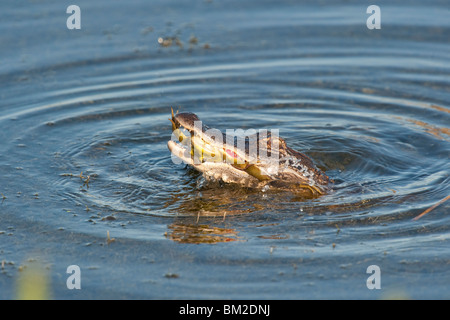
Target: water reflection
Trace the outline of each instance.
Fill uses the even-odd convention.
[[[173,223],[168,226],[169,230],[166,234],[167,238],[173,241],[183,243],[192,243],[196,244],[205,243],[211,244],[223,242],[231,242],[239,240],[238,233],[235,229],[225,228],[216,227],[205,224],[179,223]]]
[[[60,281],[69,263],[98,267],[99,271],[83,269],[92,281],[81,293],[86,298],[123,298],[125,294],[139,298],[272,298],[275,291],[280,298],[310,298],[313,291],[320,297],[342,297],[350,287],[348,296],[364,298],[373,293],[360,283],[368,263],[380,263],[389,275],[398,274],[399,281],[414,282],[411,292],[424,292],[423,297],[434,298],[448,292],[448,262],[441,258],[448,256],[449,200],[441,203],[449,194],[449,161],[450,139],[448,18],[442,1],[433,1],[433,6],[395,1],[388,5],[408,14],[384,16],[382,30],[367,30],[365,8],[349,2],[327,6],[291,1],[246,1],[230,7],[219,1],[198,1],[195,5],[157,0],[152,2],[132,1],[125,6],[104,1],[96,7],[80,4],[87,14],[98,17],[79,32],[68,32],[61,20],[65,13],[49,2],[6,7],[0,24],[5,30],[14,24],[12,32],[2,34],[1,96],[0,119],[0,250],[7,274],[1,278],[0,299],[5,297],[14,261],[22,261],[23,251],[37,245],[53,256],[52,279]],[[306,199],[288,191],[254,190],[217,183],[205,183],[201,176],[172,163],[167,145],[171,131],[167,118],[171,107],[198,114],[219,129],[277,128],[291,147],[306,154],[335,181],[332,191],[317,199]],[[178,280],[153,278],[155,274],[169,274],[183,270]],[[117,241],[104,247],[105,232],[110,229]],[[143,286],[143,271],[152,273],[151,284]],[[188,253],[180,243],[213,244],[217,246],[189,246]],[[155,256],[151,267],[140,258],[144,254]],[[304,265],[293,272],[289,261],[296,264],[303,258]],[[58,297],[73,298],[65,286]],[[436,208],[417,221],[410,221],[430,208]],[[46,17],[30,15],[28,10],[48,13]],[[310,278],[312,286],[301,288],[302,280]],[[275,255],[267,255],[271,246],[280,246]],[[47,36],[44,40],[33,32],[38,29]],[[279,271],[284,276],[271,277]]]
[[[198,176],[196,182],[197,186],[195,190],[191,190],[189,195],[181,200],[176,190],[170,202],[177,205],[170,210],[174,215],[206,216],[210,217],[232,215],[236,215],[254,213],[264,208],[261,205],[257,199],[265,198],[265,194],[261,190],[249,188],[243,188],[240,186],[232,184],[224,184],[218,181],[206,181],[202,176]]]

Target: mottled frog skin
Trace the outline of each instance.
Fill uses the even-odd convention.
[[[193,113],[178,113],[174,115],[173,111],[170,120],[172,124],[172,139],[168,143],[168,147],[172,154],[197,170],[203,173],[206,179],[220,180],[226,183],[235,183],[248,187],[275,188],[288,189],[314,196],[324,194],[328,188],[329,179],[322,171],[317,168],[309,157],[288,147],[285,140],[267,131],[262,131],[243,137],[227,135],[216,129],[212,129],[202,123],[197,115]]]

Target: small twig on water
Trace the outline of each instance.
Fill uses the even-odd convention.
[[[107,243],[108,245],[116,240],[114,239],[116,238],[110,238],[109,229],[107,232]]]
[[[437,203],[423,212],[411,220],[415,221],[419,219],[437,207],[446,201],[450,199],[450,195],[448,195],[448,196],[441,200]]]
[[[89,189],[89,185],[91,176],[89,174],[87,177],[83,176],[83,172],[81,172],[79,176],[83,183],[82,187],[87,187],[85,188]]]

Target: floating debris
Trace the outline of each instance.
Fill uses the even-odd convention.
[[[79,176],[82,181],[83,181],[83,186],[82,184],[81,188],[86,187],[88,190],[89,188],[89,186],[91,175],[89,175],[85,177],[83,176],[83,172],[81,172]]]
[[[172,35],[174,36],[161,37],[163,36],[157,38],[159,39],[157,40],[161,47],[165,47],[166,48],[174,46],[178,46],[181,50],[183,48],[184,44],[183,42],[178,35]],[[191,35],[188,40],[185,41],[189,44],[189,50],[192,50],[195,46],[199,45],[199,39],[195,35]],[[209,49],[210,45],[206,42],[203,46],[204,49]]]
[[[181,41],[178,37],[174,36],[175,37],[169,37],[165,38],[161,37],[158,38],[158,43],[163,47],[170,47],[173,45],[175,45],[181,48],[183,47],[183,43]]]
[[[179,278],[179,275],[174,273],[166,273],[164,276],[167,278],[172,279]]]
[[[101,221],[113,221],[117,219],[113,216],[111,215],[110,215],[102,218],[101,217]]]
[[[61,174],[60,176],[65,177],[73,177],[75,176],[71,173],[63,173],[65,174]]]
[[[341,229],[339,227],[336,223],[335,226],[337,230],[336,233],[337,236],[339,234]]]
[[[448,195],[448,196],[441,200],[437,203],[426,210],[411,220],[415,221],[419,219],[437,207],[446,201],[450,199],[450,195]]]
[[[193,35],[192,35],[189,40],[189,43],[193,45],[197,45],[198,43],[198,38]]]
[[[108,229],[107,234],[107,243],[108,245],[113,242],[115,242],[116,239],[114,238],[110,238],[110,234]]]

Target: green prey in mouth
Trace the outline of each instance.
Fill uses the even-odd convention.
[[[228,129],[226,134],[217,129],[211,129],[202,123],[196,114],[187,112],[174,114],[172,109],[172,115],[169,119],[172,124],[172,139],[167,143],[175,161],[179,159],[190,166],[203,173],[204,177],[209,180],[213,179],[227,183],[236,183],[246,187],[288,189],[309,196],[318,196],[325,193],[330,179],[317,168],[309,157],[288,147],[285,141],[272,131],[262,130],[255,132],[247,130],[248,135],[229,134]]]

